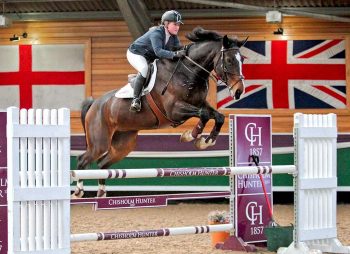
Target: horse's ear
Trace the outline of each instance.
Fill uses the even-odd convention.
[[[238,41],[237,43],[238,47],[241,47],[245,45],[248,40],[249,36],[244,40],[242,41]]]
[[[229,48],[230,44],[229,38],[228,38],[226,34],[223,38],[223,47],[225,48]]]

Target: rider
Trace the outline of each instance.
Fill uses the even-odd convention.
[[[171,10],[164,13],[161,18],[161,25],[148,29],[150,30],[134,41],[129,47],[127,51],[127,58],[129,62],[138,72],[138,73],[134,81],[134,96],[130,107],[130,111],[137,112],[141,110],[141,101],[140,99],[143,86],[145,82],[148,70],[148,64],[156,59],[166,58],[175,60],[184,57],[186,53],[185,50],[169,51],[173,48],[180,48],[180,42],[177,35],[181,24],[183,24],[180,13],[174,10]]]

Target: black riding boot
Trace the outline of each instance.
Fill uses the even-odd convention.
[[[145,78],[140,74],[142,73],[138,73],[134,81],[134,96],[130,107],[130,111],[135,112],[139,112],[141,109],[141,99],[140,101],[141,94],[146,78]]]

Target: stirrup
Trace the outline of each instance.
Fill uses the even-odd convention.
[[[130,109],[131,112],[139,112],[141,109],[141,100],[138,98],[134,98],[131,104]]]

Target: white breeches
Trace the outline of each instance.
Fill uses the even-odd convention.
[[[143,77],[146,78],[148,70],[148,64],[146,58],[140,55],[135,54],[127,50],[127,59],[132,66],[139,72],[140,72]]]

